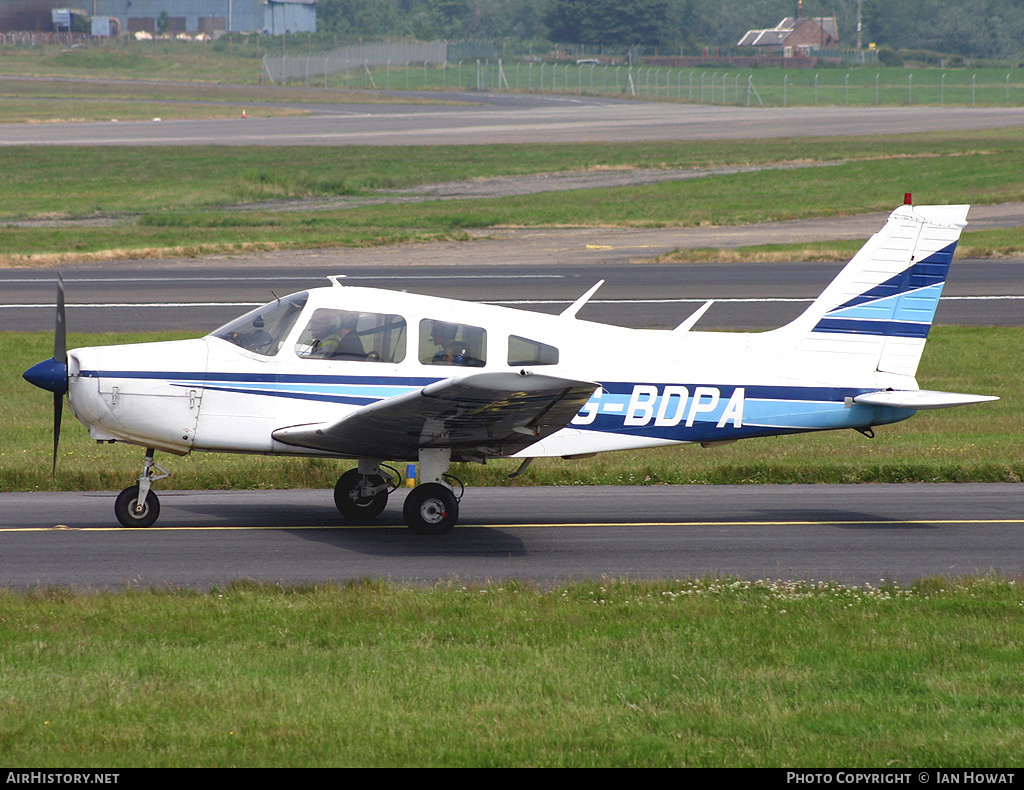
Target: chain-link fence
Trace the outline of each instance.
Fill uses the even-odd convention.
[[[503,59],[484,57],[467,47],[458,53],[447,42],[363,45],[321,55],[265,57],[262,72],[265,81],[347,89],[509,91],[630,97],[698,103],[755,106],[906,106],[911,105],[1024,106],[1024,69],[1010,72],[993,69],[877,69],[872,67],[808,69],[781,68],[739,69],[730,66],[685,68],[656,65],[603,63],[591,58],[564,62],[537,61],[506,63]]]
[[[444,70],[446,65],[468,59],[480,59],[493,60],[497,53],[495,45],[489,42],[459,41],[435,41],[431,42],[401,42],[352,45],[328,53],[265,56],[263,62],[263,81],[277,83],[301,82],[308,85],[331,82],[331,78],[341,74],[348,85],[364,78],[372,87],[378,87],[376,75],[391,70],[409,70],[415,64],[420,68],[430,68]]]

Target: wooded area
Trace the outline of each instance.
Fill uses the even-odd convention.
[[[748,29],[774,27],[782,18],[797,15],[797,0],[526,0],[318,0],[318,30],[351,40],[388,37],[414,37],[420,40],[478,38],[528,43],[572,44],[592,52],[636,46],[659,49],[661,54],[699,54],[704,47],[733,48]],[[803,16],[837,17],[842,48],[855,47],[857,11],[860,5],[863,44],[894,49],[917,49],[975,58],[1024,58],[1024,2],[1016,0],[803,0]]]

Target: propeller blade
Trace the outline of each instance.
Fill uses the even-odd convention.
[[[63,365],[65,380],[64,392],[67,391],[66,379],[67,375],[67,346],[64,284],[61,276],[58,271],[56,319],[53,359]],[[63,408],[63,392],[55,392],[53,396],[53,443],[52,472],[55,478]]]
[[[53,358],[67,366],[67,360],[66,321],[65,308],[64,285],[59,271],[57,275],[58,280],[55,336],[54,345],[54,353]]]
[[[59,393],[54,393],[53,398],[54,407],[53,418],[53,443],[52,472],[55,477],[62,417],[63,405],[63,395]]]

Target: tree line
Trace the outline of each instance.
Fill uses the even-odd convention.
[[[318,30],[352,41],[387,38],[500,40],[540,46],[545,43],[577,46],[587,52],[617,52],[628,47],[658,48],[663,54],[693,54],[707,47],[732,48],[748,29],[774,27],[782,18],[797,14],[797,0],[318,0]],[[802,0],[803,16],[837,17],[842,48],[855,47],[858,4],[861,10],[863,46],[928,50],[966,57],[1024,58],[1024,2],[1020,0],[859,0]]]

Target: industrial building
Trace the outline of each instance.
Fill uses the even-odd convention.
[[[103,29],[131,35],[138,32],[173,35],[184,33],[189,35],[204,34],[214,37],[223,32],[262,32],[272,35],[300,32],[316,32],[316,0],[69,0],[5,0],[0,5],[0,32],[19,31],[49,32],[58,30],[54,23],[53,9],[69,9],[72,17],[107,18],[113,23],[104,27],[92,26],[93,31]]]

